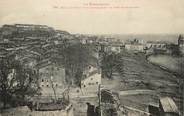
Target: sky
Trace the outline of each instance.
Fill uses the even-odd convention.
[[[50,26],[56,29],[63,30],[67,31],[71,33],[94,34],[147,34],[157,34],[164,33],[173,34],[184,33],[184,0],[0,0],[0,25],[9,24],[21,23],[22,24],[41,24]],[[77,8],[73,8],[65,9],[60,7],[73,6],[83,6],[88,3],[97,4],[109,4],[106,6],[116,6],[121,5],[127,7],[137,7],[135,8],[103,9],[93,9]]]

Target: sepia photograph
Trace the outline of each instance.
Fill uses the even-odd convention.
[[[180,0],[172,1],[168,0],[73,0],[2,0],[0,2],[0,116],[184,116],[184,13],[184,1]]]

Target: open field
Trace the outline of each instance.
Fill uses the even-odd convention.
[[[169,69],[170,70],[175,72],[180,73],[184,72],[184,57],[175,57],[167,55],[152,55],[148,57],[148,59],[149,61],[158,65],[160,65],[164,67]]]
[[[103,84],[109,88],[115,91],[135,90],[136,89],[145,89],[154,91],[158,94],[153,95],[145,93],[145,97],[140,101],[141,98],[137,100],[137,95],[130,95],[127,97],[122,97],[123,104],[125,100],[127,105],[127,101],[130,106],[136,106],[136,103],[139,104],[138,106],[150,103],[147,101],[155,101],[155,103],[159,103],[154,99],[164,96],[168,96],[174,99],[175,101],[178,105],[179,107],[179,102],[181,102],[179,96],[179,86],[178,81],[179,83],[179,78],[175,76],[171,73],[161,69],[161,68],[148,62],[145,55],[140,53],[129,53],[125,51],[125,52],[122,53],[121,61],[122,63],[120,69],[114,75],[112,80],[110,79],[103,78]],[[137,107],[141,110],[143,108]],[[144,94],[141,95],[144,96]]]

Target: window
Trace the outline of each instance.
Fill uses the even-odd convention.
[[[98,84],[98,82],[95,83]]]
[[[93,80],[93,78],[90,79]]]
[[[42,79],[42,82],[44,82],[44,79]]]
[[[49,87],[49,85],[46,86]]]

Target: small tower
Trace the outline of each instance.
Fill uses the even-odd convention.
[[[182,54],[184,54],[184,37],[181,35],[179,35],[178,40],[178,46]]]

